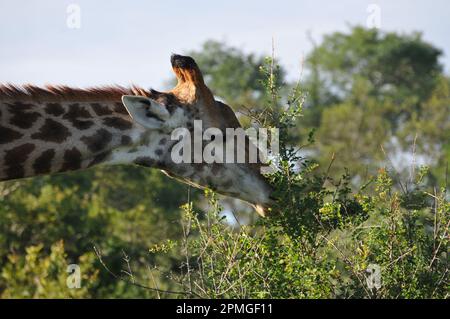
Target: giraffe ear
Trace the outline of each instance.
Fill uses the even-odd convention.
[[[146,97],[140,96],[125,95],[121,97],[124,105],[128,112],[135,122],[147,128],[153,129],[157,129],[162,127],[164,123],[170,116],[170,114],[164,106]]]

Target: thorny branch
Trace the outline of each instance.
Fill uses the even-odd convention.
[[[158,293],[162,293],[178,295],[192,296],[201,297],[199,296],[193,292],[181,291],[165,290],[147,286],[139,283],[133,280],[130,280],[118,275],[111,270],[105,263],[99,250],[96,246],[93,246],[94,251],[96,254],[99,261],[103,267],[112,277],[116,279],[124,282],[131,285],[151,291],[157,292]]]

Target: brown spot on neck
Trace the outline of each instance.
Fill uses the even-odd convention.
[[[84,130],[90,128],[93,124],[94,126],[94,122],[90,120],[84,120],[92,118],[92,116],[86,108],[78,103],[74,103],[69,105],[68,106],[69,110],[68,111],[63,117],[63,119],[65,119],[71,122],[75,128],[79,129],[80,130]]]
[[[48,103],[45,108],[45,112],[50,115],[57,116],[58,116],[62,115],[65,111],[61,104],[59,103]]]
[[[100,152],[100,153],[96,155],[92,161],[88,164],[88,167],[91,167],[95,165],[99,164],[107,159],[108,157],[111,153],[108,149],[107,151]]]
[[[120,102],[114,104],[114,112],[124,115],[129,115],[129,114],[124,105]]]
[[[83,106],[82,105],[81,107],[79,103],[73,103],[68,105],[68,112],[62,117],[65,119],[69,119],[67,120],[73,119],[84,118],[84,119],[92,117],[88,110]]]
[[[111,141],[112,139],[112,134],[108,131],[103,128],[98,130],[92,135],[90,136],[85,136],[81,138],[81,141],[85,143],[90,151],[94,153],[97,153],[103,151]]]
[[[91,103],[91,106],[94,111],[98,117],[99,116],[112,115],[113,113],[111,109],[108,106],[100,104],[101,103]]]
[[[131,119],[129,120],[119,117],[108,117],[103,119],[103,123],[107,126],[115,128],[119,130],[127,130],[132,128],[132,124]]]
[[[0,144],[4,144],[12,142],[22,137],[24,135],[23,134],[14,130],[0,125]]]
[[[51,149],[45,151],[40,155],[36,159],[33,164],[33,168],[36,175],[49,173],[51,170],[52,161],[55,155],[55,150]]]
[[[62,124],[52,119],[46,119],[44,125],[40,128],[38,132],[31,135],[31,139],[37,139],[49,142],[61,143],[65,141],[71,134],[68,128]]]
[[[40,114],[32,111],[34,105],[28,103],[18,102],[14,102],[16,103],[7,104],[9,111],[12,116],[10,119],[10,124],[20,128],[25,129],[31,128],[36,121],[40,116]]]
[[[29,154],[35,149],[35,144],[27,143],[22,145],[18,146],[6,151],[5,156],[5,165],[7,168],[5,171],[8,177],[8,179],[12,179],[21,178],[25,176],[25,163],[28,158]]]
[[[82,159],[82,155],[80,151],[76,148],[75,147],[73,148],[65,151],[63,159],[63,163],[62,167],[60,171],[62,172],[67,171],[80,169],[81,167]]]

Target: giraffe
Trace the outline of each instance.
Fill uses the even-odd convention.
[[[171,91],[163,92],[135,87],[127,88],[116,86],[81,89],[62,86],[48,86],[44,88],[28,85],[20,87],[9,85],[0,85],[0,181],[85,169],[98,165],[133,164],[162,170],[166,175],[199,188],[209,188],[221,194],[243,200],[251,204],[260,215],[264,216],[274,201],[272,188],[261,172],[261,163],[175,163],[171,155],[172,149],[177,142],[171,138],[173,130],[182,127],[192,132],[195,121],[201,120],[204,128],[214,127],[223,131],[227,128],[241,128],[240,124],[230,106],[216,100],[205,83],[199,67],[191,57],[173,54],[171,58],[171,64],[178,83]],[[236,152],[248,153],[250,147],[255,147],[250,142]]]

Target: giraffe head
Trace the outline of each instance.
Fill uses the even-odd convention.
[[[158,166],[168,175],[198,188],[209,188],[221,194],[241,199],[253,205],[258,213],[264,216],[273,202],[271,187],[261,171],[262,164],[254,161],[250,162],[250,151],[260,153],[245,134],[232,109],[224,103],[215,100],[214,96],[204,82],[202,73],[192,57],[177,55],[172,55],[171,60],[172,67],[178,82],[175,88],[167,92],[160,92],[152,90],[145,96],[123,96],[122,100],[133,120],[149,133],[157,130],[161,136],[158,146]],[[206,154],[212,155],[213,159],[205,158]],[[237,138],[234,134],[239,133],[244,134]],[[147,166],[155,166],[153,161]],[[231,154],[232,158],[225,158]]]

